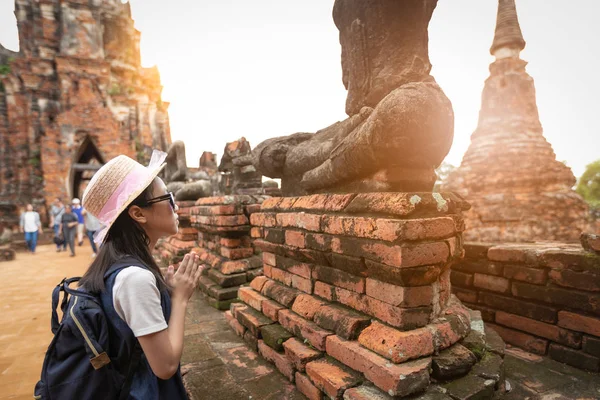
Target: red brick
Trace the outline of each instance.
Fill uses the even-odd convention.
[[[390,400],[393,398],[375,387],[367,384],[368,385],[363,385],[349,389],[344,392],[344,400]]]
[[[249,215],[250,214],[256,213],[260,211],[261,209],[261,205],[259,204],[250,204],[244,206],[244,213]]]
[[[299,372],[296,372],[295,379],[295,383],[298,390],[301,393],[309,400],[323,400],[323,393],[317,387],[313,385],[308,376]]]
[[[244,334],[247,329],[235,319],[232,314],[229,310],[225,312],[225,317],[227,321],[231,327],[236,333],[238,335],[242,338]]]
[[[549,278],[557,284],[557,285],[576,289],[596,292],[600,291],[600,270],[598,273],[584,272],[577,272],[570,270],[551,270],[549,273]]]
[[[222,262],[218,268],[221,273],[226,275],[235,274],[248,271],[249,263],[245,260],[234,260]]]
[[[521,315],[526,317],[544,322],[553,323],[557,322],[557,309],[550,307],[541,305],[510,297],[502,296],[491,293],[483,292],[479,292],[478,297],[480,303],[495,309],[501,309],[511,313]]]
[[[327,337],[327,354],[353,369],[363,373],[368,380],[372,382],[379,388],[392,396],[404,396],[421,391],[429,386],[429,369],[431,362],[431,358],[426,358],[416,361],[406,362],[402,364],[390,364],[388,360],[362,347],[355,341],[347,341],[335,335]]]
[[[449,249],[445,242],[433,242],[429,243],[423,243],[411,246],[402,247],[402,258],[401,267],[407,267],[424,266],[447,262],[449,255]]]
[[[271,197],[273,198],[268,198],[263,201],[261,205],[261,210],[265,211],[276,210],[278,206],[282,200],[282,198],[278,197]]]
[[[322,359],[310,362],[306,366],[306,372],[316,387],[325,393],[331,399],[341,400],[345,390],[361,383],[360,375],[356,373],[336,362]]]
[[[357,338],[361,331],[371,323],[371,318],[367,316],[337,305],[326,304],[320,307],[316,312],[314,316],[314,320],[316,324],[323,328],[334,332],[343,338],[352,340]]]
[[[276,255],[268,252],[263,252],[262,255],[263,262],[268,265],[273,266],[277,266],[276,261]]]
[[[476,291],[464,289],[459,287],[453,286],[452,288],[452,292],[463,302],[472,303],[476,303],[478,299],[478,294]]]
[[[350,202],[354,196],[354,194],[318,194],[314,195],[298,197],[294,205],[294,209],[300,209],[324,211],[342,211]]]
[[[285,286],[273,281],[264,283],[266,284],[263,287],[262,294],[276,301],[286,307],[291,308],[294,301],[297,296],[301,294],[298,290]]]
[[[261,355],[267,360],[275,364],[276,368],[286,377],[292,382],[294,381],[295,371],[294,365],[292,363],[285,355],[279,353],[267,345],[262,340],[258,340],[258,350]]]
[[[323,351],[325,350],[325,338],[333,333],[321,328],[313,322],[305,319],[301,317],[297,314],[289,310],[280,310],[278,314],[278,321],[284,328],[297,337],[307,340],[312,346],[318,350]]]
[[[305,236],[303,232],[297,231],[286,230],[285,235],[285,243],[290,246],[301,248],[305,248],[306,247],[305,240]]]
[[[527,318],[511,314],[501,311],[497,311],[495,319],[496,323],[523,331],[575,348],[579,348],[581,344],[582,335],[556,326]]]
[[[266,325],[273,323],[267,318],[260,313],[253,309],[249,307],[241,307],[236,309],[233,313],[237,320],[244,326],[256,337],[258,337],[260,333],[260,327]]]
[[[262,311],[262,302],[268,299],[250,287],[241,287],[238,291],[238,296],[242,301],[250,306],[260,312]]]
[[[296,338],[291,338],[283,343],[284,351],[289,360],[290,360],[298,371],[304,372],[306,364],[321,357],[322,353],[309,347]]]
[[[352,275],[346,272],[325,266],[316,265],[313,270],[313,279],[325,282],[335,286],[351,290],[360,293],[365,293],[365,278]]]
[[[307,294],[300,294],[296,299],[292,307],[292,311],[309,320],[313,320],[314,315],[318,309],[327,303]]]
[[[452,270],[451,273],[451,282],[453,286],[470,287],[473,285],[473,275],[471,274],[466,273],[454,270]]]
[[[250,230],[250,236],[253,238],[262,238],[263,236],[263,228],[259,227],[252,227]]]
[[[292,274],[275,267],[270,267],[270,278],[287,286],[292,286]]]
[[[220,252],[222,256],[233,260],[245,258],[252,256],[254,254],[254,250],[251,248],[234,248],[234,249],[226,247],[221,247]]]
[[[298,275],[304,278],[309,279],[311,278],[312,265],[304,263],[285,257],[280,256],[276,256],[276,265],[277,267],[293,274]]]
[[[375,299],[365,296],[364,299],[366,302],[366,311],[360,310],[369,314],[387,323],[392,326],[405,330],[414,329],[425,326],[429,323],[429,318],[432,311],[430,307],[402,308],[396,307]]]
[[[267,277],[263,276],[258,276],[250,282],[250,286],[255,290],[260,293],[261,292],[264,285],[268,280]]]
[[[564,328],[580,332],[588,333],[588,334],[600,337],[600,319],[592,317],[582,315],[566,311],[558,311],[558,325]]]
[[[519,266],[506,265],[504,268],[504,277],[515,280],[537,284],[542,285],[546,283],[547,277],[547,272],[543,269],[530,268]]]
[[[510,281],[506,278],[476,273],[474,275],[474,281],[473,285],[476,287],[496,292],[502,293],[506,293],[510,292]]]
[[[492,324],[486,324],[496,331],[502,338],[506,342],[533,353],[541,355],[545,355],[548,347],[548,341],[540,338],[511,329]]]
[[[575,367],[593,372],[600,372],[600,358],[575,350],[554,343],[550,343],[549,356],[555,360]]]
[[[596,357],[600,357],[600,338],[596,337],[588,336],[583,336],[582,345],[583,351],[587,353]]]
[[[335,296],[335,287],[319,281],[316,281],[314,285],[314,294],[327,300],[332,301],[334,300]]]
[[[525,298],[549,303],[555,306],[562,306],[570,308],[579,309],[594,314],[600,314],[600,293],[592,293],[558,287],[546,286],[545,287],[519,282],[512,282],[512,292],[513,296]]]
[[[422,286],[429,285],[437,281],[441,272],[441,268],[438,266],[423,266],[404,268],[399,268],[379,263],[369,260],[365,260],[366,267],[368,272],[365,274],[374,279],[402,286]]]
[[[453,327],[449,321],[444,321],[431,324],[426,327],[431,333],[433,338],[433,345],[436,351],[439,351],[449,347],[461,340],[462,338],[459,331]]]
[[[270,265],[266,264],[264,264],[263,269],[264,276],[268,278],[272,278],[272,268]]]
[[[375,320],[370,326],[364,329],[358,338],[358,342],[366,348],[379,354],[395,363],[402,363],[408,360],[430,355],[434,352],[433,341],[433,337],[431,331],[426,328],[422,328],[403,332],[380,323]]]
[[[530,251],[530,247],[521,245],[507,245],[503,246],[497,246],[489,248],[487,254],[487,258],[492,261],[509,262],[522,263],[526,263],[528,259],[528,254]]]
[[[431,286],[409,287],[404,287],[383,282],[369,278],[366,278],[366,295],[375,298],[391,305],[403,307],[414,307],[431,305],[433,298],[433,290]]]
[[[281,310],[286,309],[285,307],[276,302],[272,300],[266,300],[262,302],[262,313],[270,319],[274,321],[278,321],[278,312]]]
[[[251,225],[255,226],[264,227],[272,227],[277,225],[275,214],[271,213],[253,213],[250,217],[250,221]]]
[[[309,279],[303,278],[299,276],[295,275],[292,274],[292,281],[291,286],[308,294],[312,294],[313,288],[313,282]]]
[[[276,217],[278,227],[291,228],[299,228],[317,232],[320,231],[321,215],[301,213],[279,213]]]

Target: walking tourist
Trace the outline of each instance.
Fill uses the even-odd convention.
[[[96,244],[94,240],[94,234],[101,229],[102,226],[99,220],[95,216],[88,212],[84,209],[83,211],[84,221],[87,236],[90,242],[93,252],[92,257],[95,257],[97,253],[97,248]]]
[[[188,302],[196,287],[201,273],[198,255],[191,253],[186,255],[175,273],[173,266],[168,268],[164,278],[151,253],[159,238],[178,233],[178,219],[173,194],[167,192],[164,182],[157,176],[164,166],[166,153],[155,151],[147,168],[123,154],[110,161],[95,173],[83,196],[83,205],[88,212],[96,216],[104,226],[95,236],[96,244],[101,244],[96,257],[79,283],[84,290],[99,295],[110,325],[109,356],[118,370],[125,375],[131,365],[132,354],[140,347],[144,355],[136,365],[131,384],[129,398],[142,399],[187,399],[179,367],[182,353],[185,315]]]
[[[76,228],[77,236],[77,240],[78,246],[82,246],[83,242],[83,235],[85,227],[84,226],[84,219],[83,212],[84,210],[80,203],[82,202],[77,198],[72,199],[72,207],[73,213],[77,216],[78,220],[78,224]]]
[[[29,252],[35,253],[36,249],[38,236],[38,232],[42,234],[42,225],[40,221],[40,217],[38,213],[33,210],[32,204],[27,204],[25,212],[21,214],[20,221],[20,232],[25,234],[25,239]]]
[[[73,257],[75,256],[75,237],[76,231],[78,224],[78,217],[73,211],[71,206],[67,205],[63,214],[61,218],[61,222],[60,233],[65,241],[68,245],[71,252],[70,256]]]
[[[65,251],[67,244],[63,239],[62,241],[58,239],[59,237],[60,228],[62,216],[65,211],[65,206],[62,202],[60,198],[56,198],[50,210],[50,226],[54,232],[56,247],[56,252]]]

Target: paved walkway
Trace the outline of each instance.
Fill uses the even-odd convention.
[[[68,257],[67,253],[56,253],[52,246],[42,246],[36,255],[18,253],[16,261],[0,263],[3,285],[0,291],[0,400],[11,399],[31,399],[34,386],[38,379],[45,351],[52,337],[50,330],[50,295],[53,288],[63,277],[82,275],[91,260],[91,251],[86,241],[83,247],[77,247],[78,255],[74,258]],[[182,363],[186,382],[194,400],[210,399],[215,400],[293,400],[304,399],[282,375],[248,348],[244,341],[231,331],[224,318],[224,314],[209,307],[200,293],[193,298],[188,311],[186,326],[186,339]],[[545,358],[540,357],[515,349],[509,349],[505,361],[507,377],[513,388],[504,398],[508,400],[532,399],[537,400],[600,399],[600,375],[587,373]]]

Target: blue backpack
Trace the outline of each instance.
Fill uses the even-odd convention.
[[[109,344],[109,324],[101,303],[100,297],[81,290],[72,289],[68,285],[80,281],[79,277],[62,280],[52,292],[52,310],[51,327],[54,337],[47,350],[42,368],[41,379],[36,385],[34,391],[34,399],[50,400],[57,399],[115,399],[124,400],[128,398],[134,373],[139,365],[143,352],[137,340],[130,356],[128,371],[119,371],[108,354]],[[118,269],[132,265],[131,259],[114,265],[105,273],[105,278]],[[61,291],[64,297],[60,305],[63,315],[59,324],[57,311]]]

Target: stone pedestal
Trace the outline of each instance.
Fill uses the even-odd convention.
[[[191,212],[191,218],[192,226],[198,230],[199,255],[202,262],[209,267],[201,278],[199,288],[210,297],[209,304],[217,309],[224,310],[228,309],[231,303],[236,301],[238,288],[262,274],[262,263],[260,255],[255,254],[250,235],[250,216],[255,212],[260,210],[260,203],[264,202],[265,196],[235,195],[235,196],[214,197],[199,199]]]
[[[196,229],[191,226],[190,219],[190,212],[196,203],[192,201],[185,201],[183,202],[176,202],[179,208],[177,213],[179,217],[179,226],[178,233],[160,241],[157,245],[157,249],[155,252],[155,257],[158,258],[159,264],[163,267],[177,264],[182,260],[184,255],[188,253],[193,249],[197,247],[197,238],[198,234]]]
[[[231,326],[265,358],[270,361],[309,398],[382,399],[426,393],[440,399],[461,398],[490,398],[503,387],[503,342],[491,331],[486,334],[480,314],[466,308],[451,294],[450,265],[462,257],[462,211],[468,209],[468,204],[452,194],[410,193],[362,193],[358,194],[322,194],[302,197],[272,198],[263,202],[260,212],[252,214],[253,235],[262,237],[253,243],[262,253],[264,274],[239,290],[240,303],[233,304],[226,314]]]

